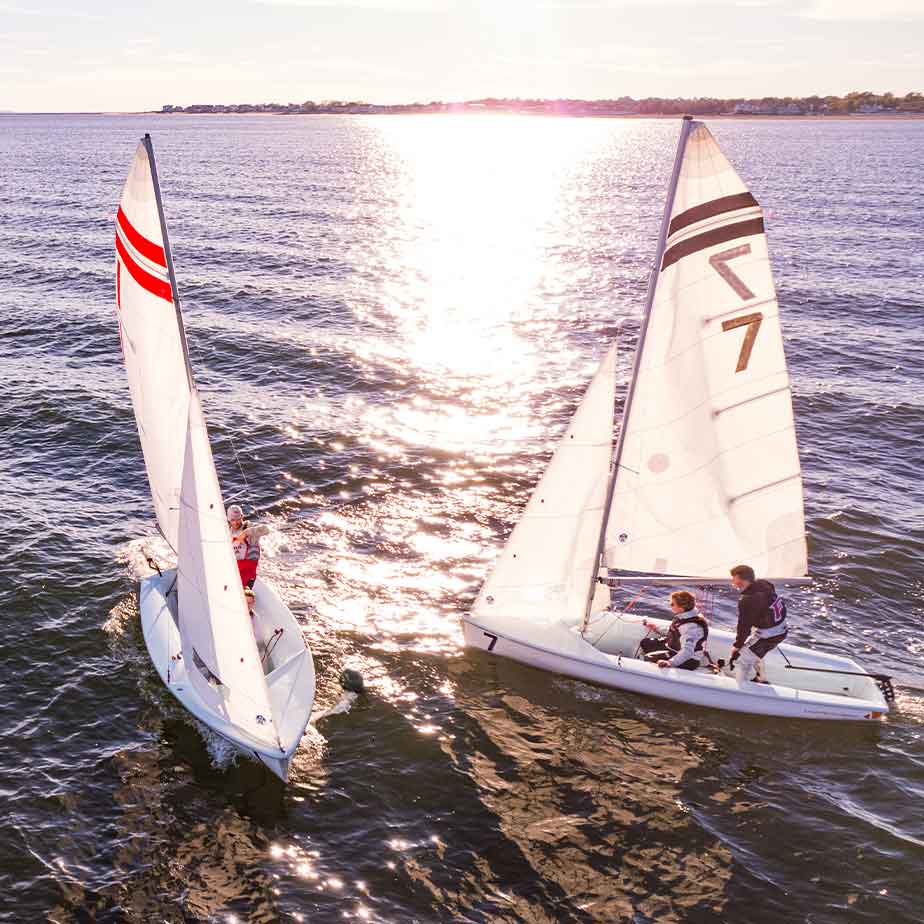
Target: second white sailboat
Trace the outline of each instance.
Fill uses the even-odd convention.
[[[643,659],[640,645],[649,631],[640,617],[611,610],[609,585],[670,585],[676,589],[728,584],[730,568],[745,563],[772,581],[804,581],[807,563],[801,475],[787,368],[761,208],[702,123],[684,117],[621,426],[614,447],[615,345],[610,348],[469,614],[463,618],[466,644],[550,671],[617,688],[731,711],[820,719],[877,719],[889,712],[890,685],[850,659],[782,643],[763,659],[766,683],[753,683],[721,671],[664,669]],[[707,647],[714,663],[731,660],[734,633],[711,629]],[[669,621],[654,621],[663,631]]]

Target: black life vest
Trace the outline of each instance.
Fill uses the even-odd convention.
[[[708,623],[701,614],[697,613],[692,615],[676,618],[670,623],[665,641],[668,648],[673,651],[679,651],[682,646],[680,635],[681,627],[690,623],[697,623],[702,630],[703,634],[696,644],[694,650],[698,652],[702,650],[708,637]]]

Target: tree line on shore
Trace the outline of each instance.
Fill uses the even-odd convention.
[[[557,99],[486,98],[461,102],[430,101],[405,104],[376,104],[360,101],[308,101],[301,103],[223,104],[165,105],[161,111],[165,113],[232,113],[267,112],[287,114],[338,113],[376,113],[391,114],[437,112],[481,112],[490,111],[569,115],[666,115],[679,114],[708,115],[731,114],[758,115],[816,115],[924,113],[924,94],[914,91],[899,97],[890,92],[853,91],[843,96],[772,97],[723,99],[706,97],[688,98],[665,98],[651,97],[637,100],[628,96],[599,100]]]

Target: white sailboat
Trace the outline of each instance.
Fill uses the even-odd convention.
[[[611,610],[609,586],[670,585],[676,589],[728,584],[730,567],[747,563],[769,581],[805,581],[807,562],[801,473],[778,309],[760,207],[703,124],[684,117],[618,440],[613,447],[616,344],[608,351],[493,570],[463,621],[465,644],[553,672],[620,689],[738,712],[822,719],[875,719],[887,714],[892,694],[887,678],[868,674],[853,660],[783,643],[763,660],[767,683],[743,682],[724,672],[663,669],[640,658],[640,643],[647,633],[640,616]],[[714,661],[728,660],[735,633],[711,628],[707,648]],[[665,631],[670,620],[655,621]]]
[[[120,336],[130,389],[159,529],[177,555],[177,568],[142,579],[139,594],[143,633],[152,662],[168,689],[194,717],[287,780],[289,764],[307,725],[314,699],[315,679],[313,660],[295,618],[267,583],[256,580],[254,616],[249,615],[235,558],[199,395],[192,375],[150,135],[145,135],[137,148],[120,201],[116,225],[116,289]]]

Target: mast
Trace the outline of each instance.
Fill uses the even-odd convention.
[[[600,532],[595,557],[596,566],[592,570],[591,582],[588,591],[582,628],[586,628],[593,602],[603,552],[617,474],[620,462],[628,418],[634,395],[636,381],[641,359],[667,239],[669,225],[687,141],[693,126],[693,116],[685,115],[682,120],[681,132],[676,153],[658,239],[655,258],[649,279],[647,293],[631,375],[624,405],[620,429],[611,464]]]
[[[191,391],[195,389],[195,385],[189,355],[175,274],[171,248],[167,229],[152,140],[149,133],[145,133],[142,140],[148,156],[162,236],[169,280],[171,287],[189,386]]]

